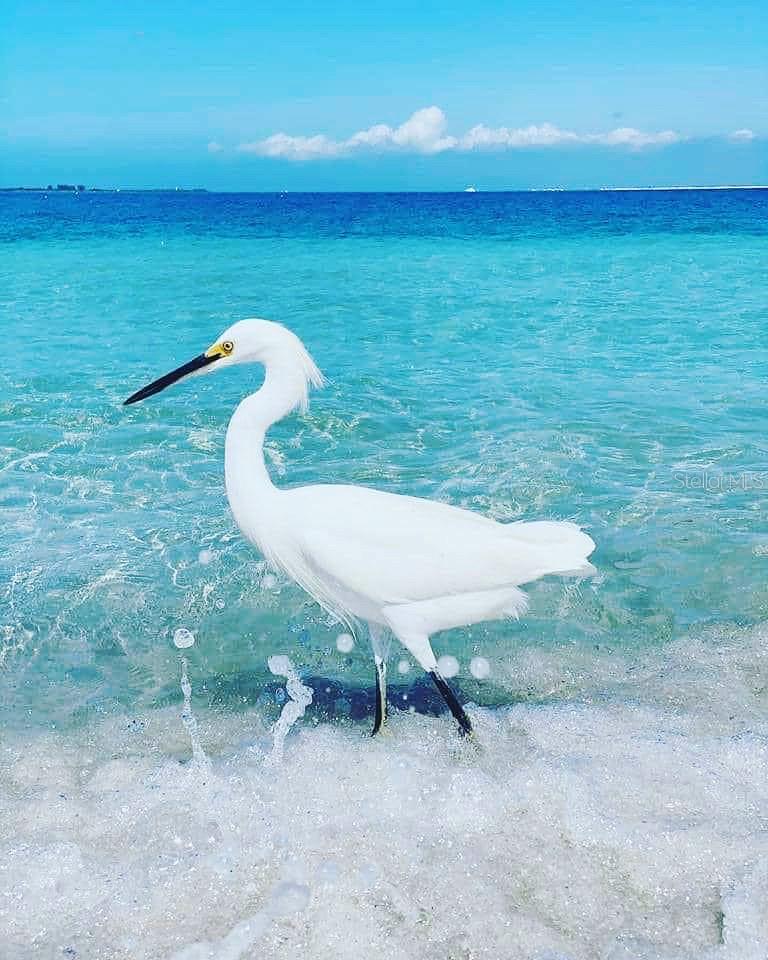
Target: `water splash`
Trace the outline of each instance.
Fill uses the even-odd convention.
[[[440,673],[446,678],[452,678],[458,675],[460,671],[460,665],[458,659],[451,655],[443,655],[438,660],[437,666]]]
[[[289,698],[283,707],[280,715],[273,728],[273,748],[266,761],[273,763],[279,763],[283,757],[285,739],[292,725],[304,715],[306,708],[312,702],[313,694],[312,689],[302,683],[289,657],[282,655],[274,655],[268,658],[268,667],[273,675],[287,677],[286,690]]]
[[[186,628],[181,627],[174,631],[173,642],[178,649],[184,649],[193,646],[195,642],[195,636]]]
[[[488,660],[481,656],[474,656],[470,662],[470,674],[477,680],[485,680],[490,676],[491,670],[490,664]]]
[[[198,733],[197,722],[192,710],[191,699],[192,689],[188,674],[187,657],[181,657],[181,677],[180,684],[184,699],[182,710],[182,721],[189,735],[192,749],[192,765],[202,771],[208,773],[210,769],[209,761],[201,745]]]

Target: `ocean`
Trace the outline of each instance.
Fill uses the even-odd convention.
[[[0,305],[4,331],[0,378],[0,724],[0,954],[8,960],[229,960],[280,957],[465,960],[766,960],[768,943],[768,191],[673,191],[471,194],[0,193]],[[438,634],[433,645],[458,671],[453,681],[478,729],[474,744],[462,741],[431,684],[401,648],[392,650],[389,730],[372,741],[374,677],[367,637],[347,634],[242,540],[228,511],[223,484],[223,446],[228,417],[240,398],[260,385],[259,369],[248,367],[176,386],[137,406],[121,406],[128,394],[202,351],[233,321],[250,315],[279,320],[301,337],[330,384],[269,434],[268,454],[275,483],[343,482],[439,499],[500,519],[568,519],[582,524],[597,542],[595,578],[579,581],[552,578],[532,584],[527,618]]]

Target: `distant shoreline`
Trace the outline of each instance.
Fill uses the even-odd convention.
[[[701,185],[691,186],[687,186],[679,185],[681,186],[629,187],[606,187],[600,188],[600,192],[616,192],[657,191],[735,191],[768,190],[768,185],[721,185],[705,186]]]
[[[204,188],[132,188],[110,187],[87,187],[80,185],[59,184],[44,187],[36,186],[20,186],[0,187],[0,192],[21,192],[67,194],[94,193],[118,193],[122,192],[135,193],[206,193],[211,192]]]
[[[0,193],[37,193],[66,195],[88,193],[113,194],[118,193],[177,194],[228,194],[283,195],[390,194],[467,194],[466,189],[446,190],[365,190],[343,191],[324,190],[320,191],[302,190],[212,190],[205,188],[162,188],[87,187],[80,185],[59,185],[50,187],[24,186],[0,187]],[[654,192],[740,191],[757,191],[768,190],[768,185],[678,185],[656,186],[608,186],[581,188],[546,187],[520,189],[498,189],[470,191],[470,195],[485,193],[489,194],[570,193]]]

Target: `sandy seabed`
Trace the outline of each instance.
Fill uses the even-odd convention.
[[[97,721],[84,730],[9,736],[2,748],[0,800],[0,928],[3,960],[243,960],[288,957],[453,960],[766,960],[768,940],[768,629],[734,630],[681,641],[632,659],[571,648],[520,652],[494,680],[528,699],[497,711],[471,707],[477,742],[461,742],[450,719],[396,712],[384,736],[370,740],[367,728],[313,723],[310,712],[290,730],[281,760],[273,752],[273,736],[253,712],[231,716],[198,711],[196,731],[181,722],[178,708]],[[191,760],[190,733],[197,736],[204,753]]]

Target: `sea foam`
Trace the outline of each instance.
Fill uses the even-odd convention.
[[[590,662],[577,648],[513,657],[506,667],[529,699],[498,710],[468,708],[476,726],[476,744],[461,741],[450,718],[395,711],[385,734],[372,740],[361,725],[319,724],[310,712],[293,718],[279,756],[265,766],[275,744],[257,713],[198,712],[197,735],[211,770],[193,761],[189,736],[176,707],[93,723],[83,730],[17,738],[3,747],[0,873],[0,921],[4,960],[244,960],[251,957],[374,958],[580,960],[763,960],[768,952],[768,737],[764,695],[768,666],[768,631],[732,632],[685,640],[634,659],[596,654]],[[289,662],[272,663],[295,688],[294,708],[310,707]],[[569,678],[570,689],[548,697],[554,674]]]

